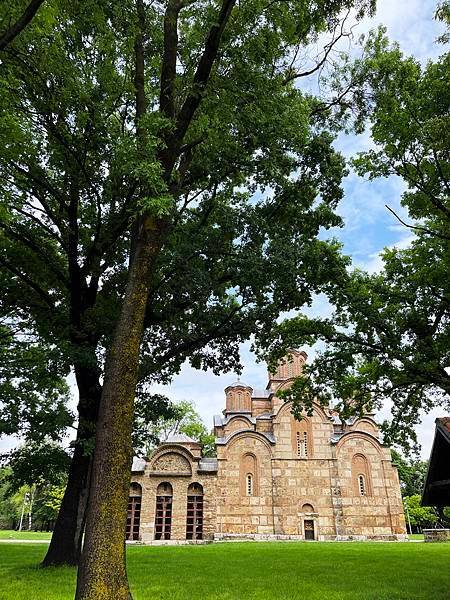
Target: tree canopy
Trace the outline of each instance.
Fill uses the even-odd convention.
[[[164,396],[154,395],[156,402],[164,403],[168,408],[165,412],[161,409],[156,410],[154,418],[150,420],[147,412],[148,402],[142,403],[138,401],[135,411],[134,440],[134,446],[140,454],[148,456],[155,447],[175,434],[185,434],[203,445],[203,456],[212,456],[215,451],[215,438],[213,434],[209,433],[204,423],[196,410],[192,401],[183,400],[177,403],[170,403]]]
[[[357,270],[347,270],[327,294],[335,313],[329,318],[308,319],[301,315],[282,323],[272,339],[273,360],[277,360],[283,355],[285,347],[322,342],[325,346],[320,348],[316,358],[286,396],[295,400],[298,406],[309,406],[315,396],[326,402],[332,400],[345,418],[353,412],[363,412],[369,406],[380,408],[387,401],[392,404],[392,419],[384,424],[385,440],[406,444],[416,439],[414,429],[422,412],[437,406],[449,407],[450,389],[450,291],[449,284],[450,244],[450,133],[449,53],[424,66],[412,58],[404,57],[397,45],[390,45],[382,29],[371,34],[366,42],[364,58],[355,62],[342,77],[341,85],[350,80],[361,87],[357,95],[362,115],[370,121],[373,147],[352,160],[356,171],[371,178],[395,175],[402,178],[407,187],[400,200],[408,216],[393,215],[411,232],[411,241],[406,249],[386,248],[382,254],[383,267],[380,272],[372,274]]]
[[[303,2],[266,4],[253,1],[237,8],[233,3],[139,3],[79,2],[47,0],[16,39],[3,49],[0,70],[0,140],[3,155],[0,167],[0,237],[3,280],[1,310],[16,327],[53,351],[64,375],[73,369],[79,392],[77,439],[66,494],[81,501],[71,508],[75,523],[86,483],[102,388],[101,377],[125,291],[129,261],[134,257],[140,217],[148,213],[164,225],[164,243],[158,251],[148,289],[138,378],[141,383],[170,380],[187,358],[195,368],[239,371],[239,344],[253,333],[258,340],[283,311],[299,308],[330,283],[345,266],[335,243],[318,240],[317,232],[340,224],[334,210],[342,194],[340,183],[345,170],[342,158],[333,148],[325,113],[316,110],[319,101],[296,89],[294,82],[319,65],[304,65],[301,49],[327,30],[334,37],[342,9],[371,10],[373,2],[334,1],[311,6]],[[4,19],[19,15],[24,6],[20,1],[1,8]],[[54,531],[71,535],[67,525]],[[54,559],[68,556],[59,548]],[[67,560],[77,562],[76,548]]]

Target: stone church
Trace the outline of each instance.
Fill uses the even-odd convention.
[[[279,365],[276,374],[270,374],[266,390],[257,390],[239,380],[225,388],[225,411],[214,419],[217,458],[202,457],[202,446],[185,435],[176,435],[160,445],[147,460],[134,460],[131,482],[127,523],[127,539],[145,542],[175,540],[274,539],[321,540],[372,539],[404,539],[406,532],[397,469],[392,465],[390,449],[381,443],[378,428],[371,413],[344,424],[333,411],[314,404],[312,417],[305,415],[301,422],[293,418],[290,405],[277,397],[277,392],[289,386],[293,378],[301,374],[306,358],[305,352],[291,351],[289,361]]]

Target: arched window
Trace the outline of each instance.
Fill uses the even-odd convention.
[[[126,540],[139,540],[140,516],[141,509],[142,489],[139,483],[133,482],[130,487],[127,515],[126,528]]]
[[[258,487],[259,482],[257,460],[253,454],[248,454],[242,455],[240,469],[240,481],[241,495],[246,496],[257,496],[259,492]]]
[[[249,496],[253,496],[253,475],[250,473],[249,472],[246,476],[246,495]]]
[[[173,492],[171,484],[166,482],[158,484],[156,499],[155,528],[155,540],[161,540],[159,539],[169,540],[171,534],[172,512],[172,504]]]
[[[312,454],[312,446],[311,425],[309,419],[304,418],[300,421],[292,418],[291,422],[292,440],[292,447],[295,454],[298,458],[309,458]]]
[[[186,539],[191,540],[201,540],[203,536],[203,487],[198,483],[193,483],[189,485],[187,494],[187,510],[186,533]]]
[[[365,479],[364,475],[360,474],[358,477],[359,487],[359,491],[361,496],[365,496],[366,494],[366,490]]]
[[[352,461],[352,473],[353,487],[355,496],[371,496],[371,482],[369,465],[366,457],[361,454],[354,454]]]

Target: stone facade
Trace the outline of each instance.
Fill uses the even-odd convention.
[[[397,469],[392,465],[390,449],[380,443],[378,427],[371,413],[343,424],[333,411],[314,404],[312,416],[304,415],[301,421],[294,420],[290,405],[277,397],[277,391],[289,386],[293,378],[300,375],[306,356],[303,352],[292,351],[289,359],[271,376],[265,390],[257,391],[239,381],[225,388],[225,411],[214,419],[217,458],[202,458],[200,445],[186,436],[176,436],[160,446],[147,461],[135,461],[132,477],[128,533],[131,540],[132,520],[138,533],[133,537],[147,543],[156,540],[273,539],[313,539],[317,540],[362,539],[403,539],[406,533]]]

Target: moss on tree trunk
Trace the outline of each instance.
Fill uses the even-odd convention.
[[[138,374],[139,354],[150,279],[155,259],[159,253],[166,230],[165,223],[145,215],[139,222],[135,247],[130,266],[127,287],[112,347],[105,367],[105,377],[96,434],[96,443],[92,468],[91,491],[88,506],[84,547],[78,574],[76,600],[129,600],[130,596],[125,563],[125,528],[131,471],[132,453],[131,439],[133,422],[135,388]]]

